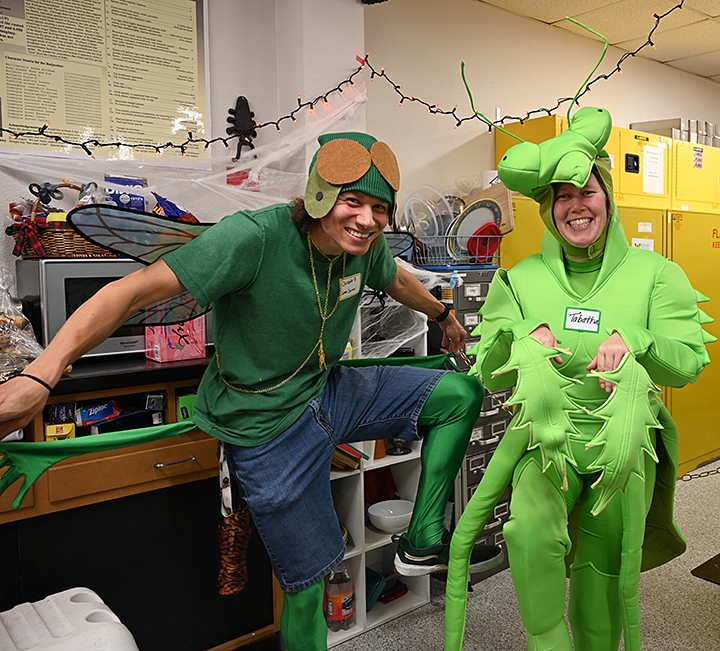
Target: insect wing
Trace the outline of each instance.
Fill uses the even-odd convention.
[[[189,291],[171,298],[153,304],[134,314],[126,323],[138,325],[170,325],[187,321],[197,317],[209,311],[209,308],[202,308],[189,293]]]
[[[135,211],[104,204],[91,204],[73,209],[68,215],[67,222],[84,238],[104,248],[146,264],[150,264],[191,240],[211,225],[180,222],[151,213]],[[151,305],[139,311],[129,319],[128,323],[140,325],[169,325],[189,320],[207,312],[208,308],[203,308],[186,292],[179,295]]]
[[[177,221],[151,213],[135,211],[106,204],[91,204],[76,208],[69,212],[67,219],[73,229],[86,239],[111,251],[147,264],[154,262],[164,255],[189,242],[212,224],[195,224]]]

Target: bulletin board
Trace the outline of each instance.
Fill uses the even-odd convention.
[[[205,162],[210,154],[201,143],[191,143],[181,148],[169,145],[207,136],[208,124],[206,53],[207,36],[203,0],[63,0],[3,0],[0,4],[0,129],[0,151],[16,150],[41,153],[63,153],[109,159],[154,160],[160,155],[174,164]]]

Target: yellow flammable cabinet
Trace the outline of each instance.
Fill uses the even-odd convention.
[[[672,163],[673,175],[673,183],[670,209],[679,212],[709,213],[716,214],[720,213],[720,148],[682,141],[674,140],[673,145],[673,159]]]
[[[666,403],[678,427],[679,433],[679,470],[681,474],[693,470],[703,463],[720,456],[720,436],[718,432],[718,387],[720,383],[720,342],[708,344],[708,350],[712,363],[707,366],[696,383],[683,388],[666,390]],[[707,213],[673,212],[669,213],[670,221],[668,232],[668,257],[681,266],[695,289],[711,299],[707,302],[700,303],[700,308],[716,321],[703,326],[710,334],[720,338],[720,215]]]
[[[503,236],[501,244],[501,262],[503,268],[510,268],[524,258],[541,251],[543,235],[545,231],[545,226],[540,216],[538,204],[533,200],[518,193],[512,193],[512,206],[514,221],[514,230]]]

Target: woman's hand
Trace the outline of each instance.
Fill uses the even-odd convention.
[[[617,369],[626,355],[630,351],[618,331],[614,333],[603,342],[598,349],[597,355],[586,368],[589,370],[596,370],[602,372],[609,372]],[[609,393],[613,391],[614,384],[602,378],[599,378],[600,387]]]
[[[557,340],[547,325],[541,325],[530,333],[530,336],[534,338],[546,347],[557,348]],[[561,365],[563,361],[561,356],[557,354],[553,359],[557,363]]]

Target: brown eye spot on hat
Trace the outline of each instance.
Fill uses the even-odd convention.
[[[387,144],[383,142],[375,142],[372,146],[370,152],[370,156],[373,162],[382,176],[396,192],[400,189],[400,175],[396,157],[393,152]]]
[[[320,149],[317,155],[316,168],[319,175],[323,180],[333,185],[341,186],[356,181],[365,175],[371,166],[371,155],[365,147],[358,142],[344,138],[327,141]]]

